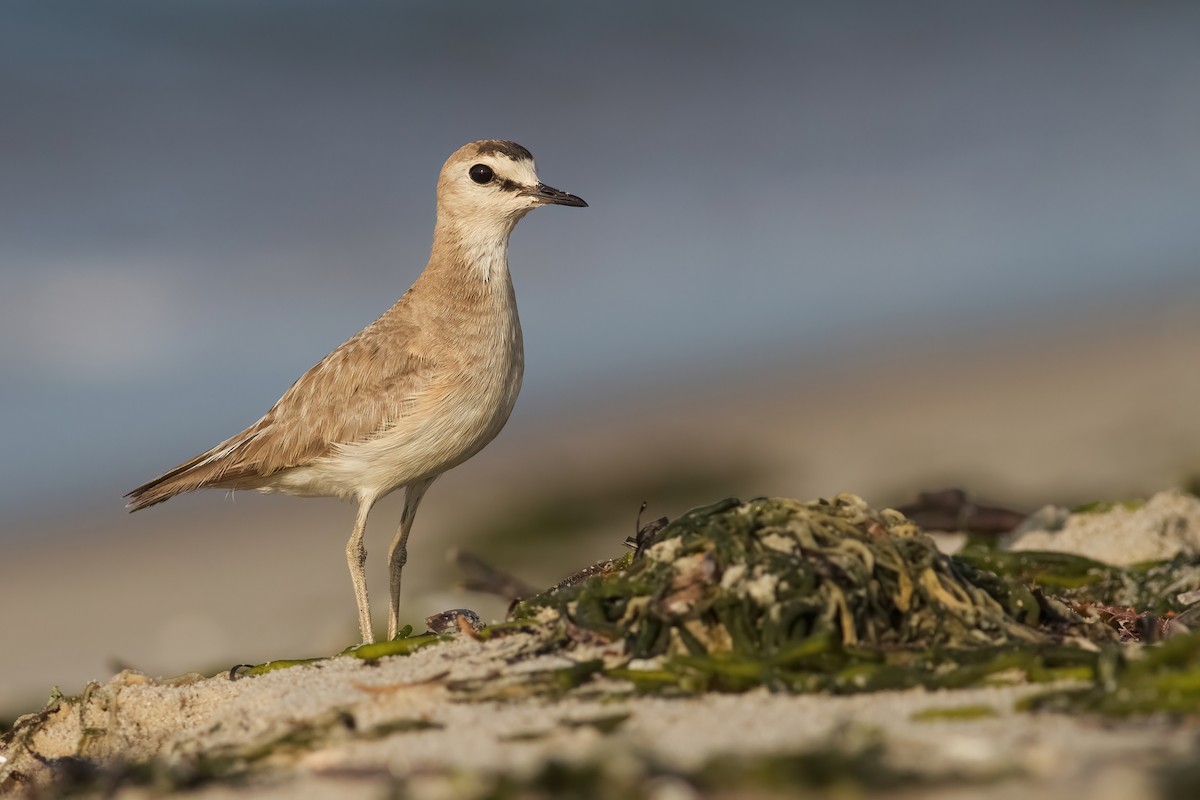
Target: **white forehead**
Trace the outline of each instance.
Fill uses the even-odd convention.
[[[519,182],[527,184],[536,184],[539,182],[537,174],[535,162],[531,159],[522,159],[513,163],[513,168]]]

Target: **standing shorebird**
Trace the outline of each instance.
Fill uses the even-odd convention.
[[[355,499],[359,508],[346,551],[358,608],[362,642],[373,642],[365,574],[364,526],[374,502],[401,487],[407,488],[401,522],[389,549],[390,595],[387,638],[396,636],[402,571],[407,559],[406,545],[418,505],[435,478],[479,452],[504,426],[515,404],[523,375],[523,341],[507,259],[509,236],[516,225],[530,210],[546,204],[586,207],[584,200],[540,183],[530,151],[512,141],[486,140],[464,145],[447,160],[439,176],[434,241],[428,265],[410,289],[389,310],[302,375],[260,420],[231,438],[130,492],[128,508],[134,512],[188,491],[209,487]]]

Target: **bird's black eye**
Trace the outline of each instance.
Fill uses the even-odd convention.
[[[475,183],[483,185],[492,181],[495,175],[493,169],[484,164],[476,164],[469,169],[469,176]]]

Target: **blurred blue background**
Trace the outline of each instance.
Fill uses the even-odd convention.
[[[436,177],[445,158],[467,140],[509,137],[534,151],[543,181],[586,198],[590,209],[542,209],[518,226],[510,253],[526,339],[526,383],[509,428],[477,458],[438,481],[417,518],[401,616],[415,625],[441,609],[468,606],[494,620],[505,603],[457,589],[447,551],[464,546],[540,586],[620,550],[644,499],[651,519],[727,495],[860,493],[879,506],[952,482],[1017,506],[1153,493],[1200,473],[1200,5],[1193,2],[931,2],[779,3],[673,2],[341,3],[306,0],[12,0],[0,19],[0,609],[0,714],[35,709],[52,683],[70,691],[128,664],[158,674],[338,651],[358,635],[343,555],[353,511],[341,503],[200,493],[130,517],[120,495],[256,420],[298,375],[392,304],[423,269],[431,241]],[[367,579],[381,615],[384,546],[401,512],[395,495],[371,514]]]
[[[118,504],[121,493],[255,420],[301,372],[391,304],[414,279],[428,256],[436,175],[444,157],[468,139],[513,138],[534,151],[544,181],[587,198],[590,210],[538,212],[517,230],[511,255],[527,340],[528,377],[516,420],[640,387],[643,391],[738,358],[815,358],[845,344],[1004,325],[1112,298],[1169,296],[1198,283],[1200,243],[1200,6],[1190,3],[730,3],[720,2],[455,2],[77,2],[8,2],[0,32],[0,376],[0,503],[7,530],[48,502]]]
[[[123,1],[7,3],[0,33],[0,275],[1,503],[9,518],[49,499],[111,498],[255,420],[297,375],[391,304],[424,266],[433,224],[433,184],[444,157],[470,138],[511,138],[533,150],[543,179],[589,200],[587,212],[541,211],[516,231],[512,260],[528,345],[528,377],[520,409],[545,408],[750,354],[819,353],[844,341],[966,326],[1123,293],[1173,289],[1200,274],[1200,5],[1115,2],[943,2],[731,5],[726,2],[457,2]]]

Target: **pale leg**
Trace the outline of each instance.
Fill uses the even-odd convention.
[[[360,633],[363,643],[373,643],[373,638],[365,572],[366,549],[363,541],[366,521],[374,501],[375,497],[361,497],[353,531],[346,548],[347,560],[353,582],[359,617]]]
[[[388,624],[388,640],[394,638],[398,629],[398,614],[402,571],[407,559],[407,550],[406,545],[417,508],[424,494],[437,476],[414,481],[406,487],[405,503],[400,526],[391,544],[389,551],[390,597]]]

